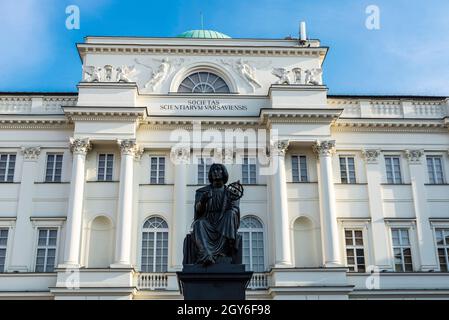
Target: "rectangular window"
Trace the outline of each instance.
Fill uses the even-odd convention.
[[[3,229],[0,229],[0,272],[4,272],[5,271],[6,251],[7,249],[8,233],[9,230],[5,228],[1,228]]]
[[[45,182],[61,182],[62,164],[63,159],[63,155],[61,154],[48,154],[47,157],[47,162],[46,171]]]
[[[38,228],[38,241],[37,248],[36,261],[35,272],[53,272],[54,270],[56,259],[57,233],[57,229]]]
[[[345,229],[345,235],[346,253],[347,265],[350,271],[357,272],[365,272],[366,268],[364,267],[366,266],[364,252],[363,234],[362,230],[354,229]]]
[[[413,270],[411,247],[409,236],[409,230],[405,228],[396,228],[391,230],[392,234],[393,249],[395,270],[397,272],[412,272]]]
[[[212,158],[200,158],[199,161],[197,170],[198,184],[207,184],[208,182],[208,173],[211,166],[213,162]]]
[[[428,156],[426,157],[427,161],[427,165],[429,178],[429,183],[432,184],[443,184],[444,182],[443,170],[442,165],[442,157],[440,156]]]
[[[444,272],[448,272],[449,270],[449,229],[436,229],[435,231],[436,235],[436,239],[438,254],[439,261],[440,267],[440,271]]]
[[[356,183],[355,168],[355,164],[354,157],[342,156],[340,156],[340,167],[341,183],[346,184],[351,184]]]
[[[112,154],[99,154],[98,171],[97,181],[112,181],[113,173],[113,167],[114,155]]]
[[[292,181],[295,182],[307,182],[308,180],[307,165],[307,161],[306,156],[302,156],[292,155]]]
[[[13,182],[14,178],[15,163],[16,159],[16,155],[14,154],[0,154],[0,182]]]
[[[400,161],[400,157],[396,156],[386,156],[385,159],[386,169],[387,179],[387,183],[392,184],[401,184],[402,182],[401,172]]]
[[[152,157],[150,158],[151,164],[150,183],[153,184],[164,184],[165,182],[165,157]]]
[[[256,166],[256,158],[251,158],[245,157],[244,159],[243,157],[242,172],[242,183],[245,184],[255,184],[257,183],[256,174],[257,173]]]

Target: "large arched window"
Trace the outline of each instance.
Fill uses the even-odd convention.
[[[252,216],[247,216],[241,220],[239,232],[242,236],[242,247],[243,251],[242,254],[243,262],[245,265],[247,270],[250,270],[256,272],[261,272],[265,271],[264,260],[264,236],[263,225],[261,221],[257,218]]]
[[[167,272],[168,256],[168,225],[165,220],[159,217],[150,217],[145,222],[143,226],[142,237],[141,272]]]
[[[184,79],[179,86],[178,91],[180,93],[229,93],[230,90],[227,84],[222,78],[215,74],[210,72],[204,71],[200,71],[191,74]]]

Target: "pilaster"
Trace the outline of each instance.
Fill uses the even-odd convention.
[[[429,220],[430,216],[427,204],[427,196],[425,187],[426,179],[426,164],[423,150],[406,150],[405,152],[409,165],[413,199],[416,218],[417,235],[420,260],[421,271],[438,270],[437,259],[434,249],[429,250],[429,247],[434,248],[435,244],[431,225]]]
[[[30,255],[34,257],[34,253],[32,252],[34,240],[34,234],[30,219],[32,215],[32,200],[34,193],[34,183],[37,170],[37,163],[41,150],[37,145],[32,147],[22,147],[21,152],[23,159],[22,175],[17,208],[17,216],[14,234],[14,238],[10,265],[7,271],[14,272],[31,272],[31,264]]]

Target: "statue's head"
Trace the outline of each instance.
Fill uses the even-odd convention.
[[[208,175],[209,182],[213,185],[215,181],[219,181],[221,180],[223,184],[226,184],[228,180],[229,176],[226,168],[223,164],[219,164],[215,163],[211,165]]]

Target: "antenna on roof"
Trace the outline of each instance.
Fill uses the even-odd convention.
[[[307,42],[307,35],[306,26],[306,22],[302,21],[300,23],[300,44],[303,45]]]
[[[204,21],[203,14],[204,13],[200,12],[201,26],[201,30],[204,30]]]

